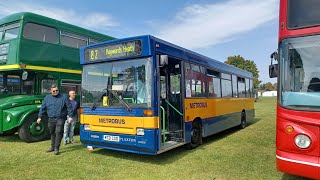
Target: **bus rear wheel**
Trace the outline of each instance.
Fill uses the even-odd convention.
[[[191,141],[188,145],[188,146],[189,149],[193,149],[197,147],[201,144],[202,139],[200,138],[202,138],[201,133],[201,128],[200,124],[196,121],[192,123],[191,137]]]
[[[47,119],[45,118],[42,119],[40,124],[37,124],[37,114],[35,113],[36,114],[31,114],[30,116],[26,118],[24,122],[20,127],[18,131],[19,135],[20,138],[24,141],[29,143],[31,142],[35,142],[45,140],[49,137],[49,130],[47,126]]]
[[[246,128],[247,124],[246,115],[245,111],[242,111],[241,116],[241,120],[240,129],[242,129]]]

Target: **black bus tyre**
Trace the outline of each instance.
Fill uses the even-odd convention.
[[[245,111],[242,111],[241,116],[241,120],[240,129],[242,129],[246,128],[247,124],[246,115]]]
[[[201,128],[200,124],[196,121],[192,123],[191,137],[191,141],[188,145],[188,146],[189,149],[193,149],[197,147],[201,144],[202,139],[201,134]]]
[[[36,113],[29,116],[28,116],[20,127],[18,131],[19,137],[24,141],[29,143],[30,142],[35,142],[45,140],[49,137],[49,130],[47,126],[48,123],[47,118],[42,118],[40,124],[37,124],[37,119],[38,117]]]

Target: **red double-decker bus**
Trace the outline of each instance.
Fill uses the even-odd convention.
[[[280,0],[279,35],[279,43],[278,52],[271,54],[271,62],[276,59],[279,64],[271,64],[269,68],[270,77],[278,77],[277,125],[276,126],[276,149],[277,169],[282,172],[316,179],[320,179],[320,9],[320,0]]]

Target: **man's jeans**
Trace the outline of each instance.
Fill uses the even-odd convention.
[[[63,134],[63,129],[65,121],[64,119],[50,119],[49,117],[48,123],[48,127],[50,132],[51,138],[51,147],[55,149],[59,149],[61,141]]]
[[[64,144],[67,144],[67,140],[69,137],[69,142],[72,143],[74,143],[74,129],[77,122],[77,118],[78,119],[76,115],[75,117],[74,115],[73,120],[70,124],[68,121],[68,117],[66,121],[65,120],[64,128],[64,132],[63,136]]]

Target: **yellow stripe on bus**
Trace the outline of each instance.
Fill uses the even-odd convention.
[[[245,110],[253,110],[254,108],[254,98],[187,98],[189,99],[185,99],[185,121],[193,121],[196,117],[200,117],[202,119],[210,118],[218,116],[230,114],[238,112],[240,112],[244,109]]]
[[[4,70],[17,69],[23,69],[38,70],[49,71],[60,72],[69,73],[78,74],[82,74],[82,71],[78,70],[65,69],[61,68],[57,68],[47,67],[39,66],[25,65],[25,68],[23,68],[23,65],[18,64],[15,64],[11,65],[0,65],[0,70]]]
[[[12,65],[0,65],[0,70],[14,69],[20,69],[21,68],[19,64],[14,64]]]
[[[89,124],[90,126],[90,130],[92,131],[105,132],[115,133],[128,134],[136,134],[136,129],[139,128],[144,128],[148,129],[159,128],[159,117],[142,117],[120,116],[114,116],[92,115],[87,115],[81,114],[80,119],[80,123],[83,124]]]
[[[54,68],[48,67],[38,66],[26,65],[26,68],[24,69],[37,70],[51,71],[58,72],[71,73],[76,74],[80,74],[83,72],[79,70],[64,69],[62,68]]]

